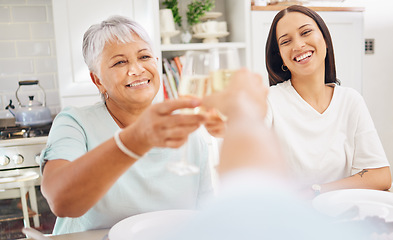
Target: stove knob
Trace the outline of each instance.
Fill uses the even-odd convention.
[[[4,155],[2,156],[0,156],[0,164],[1,166],[5,166],[9,164],[10,162],[10,158],[8,156]]]
[[[16,165],[22,164],[24,161],[24,157],[22,155],[18,154],[16,156],[15,154],[12,158],[12,159]]]

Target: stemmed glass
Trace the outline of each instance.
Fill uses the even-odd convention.
[[[240,64],[238,52],[236,48],[214,48],[207,52],[201,51],[188,51],[185,55],[185,61],[179,85],[178,93],[179,97],[193,97],[202,98],[214,92],[222,91],[228,84],[233,73],[240,68]],[[199,167],[187,161],[187,153],[188,141],[182,146],[181,152],[182,150],[183,155],[180,161],[168,163],[168,169],[173,172],[179,175],[187,175],[199,173]],[[205,109],[201,107],[190,109],[181,109],[180,114],[193,114],[204,113]],[[220,118],[225,121],[226,117],[218,111],[216,111]]]
[[[209,68],[211,59],[209,53],[200,51],[188,51],[185,55],[185,61],[184,65],[182,69],[181,79],[179,85],[178,93],[179,97],[196,97],[201,98],[210,93],[209,76],[210,68]],[[167,167],[171,171],[179,175],[186,175],[195,174],[199,172],[199,167],[187,161],[188,157],[187,155],[188,153],[188,140],[181,148],[182,155],[181,160],[174,162],[169,163]],[[202,113],[203,109],[202,110],[201,107],[186,109],[180,109],[180,114],[195,114]]]
[[[230,76],[241,67],[237,48],[228,47],[224,48],[214,48],[209,50],[209,54],[211,59],[210,70],[211,93],[218,92],[224,90],[230,81]]]
[[[210,59],[210,92],[213,93],[221,91],[225,89],[228,85],[230,81],[231,75],[241,67],[238,50],[232,47],[228,47],[226,48],[214,48],[209,50]],[[219,111],[215,110],[218,116],[221,120],[226,121],[227,117]]]

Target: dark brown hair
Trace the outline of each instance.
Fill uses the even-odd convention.
[[[317,24],[319,28],[322,33],[327,47],[327,51],[325,61],[325,84],[329,83],[333,83],[340,84],[339,80],[336,77],[336,71],[335,66],[334,53],[332,41],[329,31],[325,23],[321,17],[314,11],[306,7],[298,5],[294,5],[289,7],[278,12],[273,20],[267,40],[266,47],[266,65],[269,76],[269,85],[272,86],[285,81],[289,80],[291,77],[291,71],[284,71],[281,69],[283,62],[279,52],[279,48],[277,40],[276,31],[278,21],[282,18],[288,13],[293,12],[298,12],[303,14],[313,19]]]

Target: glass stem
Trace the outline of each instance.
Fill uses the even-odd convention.
[[[188,158],[188,138],[187,141],[183,144],[182,148],[181,152],[182,151],[181,161],[184,163],[186,163]]]

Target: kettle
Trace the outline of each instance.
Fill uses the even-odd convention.
[[[51,112],[46,106],[46,97],[44,89],[39,85],[39,80],[26,80],[22,81],[19,81],[19,85],[16,94],[16,98],[19,106],[16,110],[11,99],[9,105],[6,106],[6,110],[7,108],[15,118],[15,124],[19,126],[29,127],[46,125],[52,122]],[[18,96],[18,92],[22,86],[32,86],[37,85],[43,93],[44,99],[43,103],[37,102],[39,101],[34,100],[34,95],[29,95],[28,97],[29,99],[27,104],[22,105],[20,100]]]

